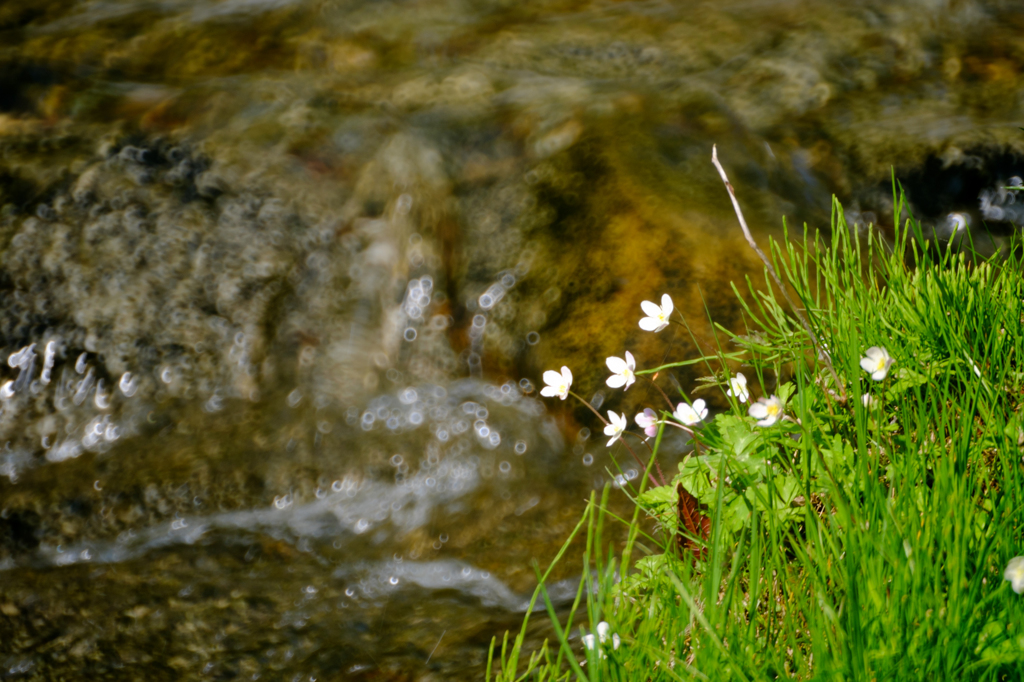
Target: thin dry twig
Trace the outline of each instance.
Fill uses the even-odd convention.
[[[811,339],[818,358],[822,360],[833,377],[834,383],[840,393],[839,402],[846,402],[846,393],[829,358],[807,320],[790,296],[787,289],[781,281],[770,261],[754,240],[745,220],[734,189],[727,177],[726,173],[717,156],[717,145],[713,145],[712,159],[730,196],[735,212],[747,242],[759,257],[774,280],[791,309]]]

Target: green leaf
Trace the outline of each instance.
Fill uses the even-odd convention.
[[[904,367],[895,372],[897,379],[885,392],[886,399],[891,400],[910,389],[919,387],[928,383],[936,372],[932,371],[926,374]],[[934,367],[941,363],[933,363],[930,367]]]
[[[796,388],[794,384],[790,382],[786,382],[779,386],[776,394],[784,403],[788,403],[789,399],[795,392]]]
[[[677,503],[678,495],[673,485],[665,485],[656,487],[648,490],[642,494],[639,498],[640,503],[647,509],[656,510],[661,507],[668,506],[674,507]]]

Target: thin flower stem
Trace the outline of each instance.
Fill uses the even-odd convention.
[[[694,435],[694,432],[690,429],[683,425],[672,421],[666,420],[662,420],[666,425],[675,427],[685,431],[692,436]]]
[[[568,394],[572,396],[578,400],[591,410],[599,419],[601,422],[607,426],[609,423],[590,403],[577,394],[570,390]]]
[[[646,471],[647,468],[634,451],[620,434],[619,439],[633,457],[642,470]],[[660,485],[666,485],[666,480],[658,462],[655,458],[654,464],[661,482]],[[654,478],[652,474],[648,474],[650,482],[656,487],[659,486],[658,481]]]
[[[827,354],[823,352],[822,345],[806,319],[794,302],[776,272],[770,261],[757,245],[747,225],[733,187],[729,181],[725,171],[717,158],[717,145],[713,145],[712,161],[718,171],[729,194],[737,217],[747,242],[759,257],[777,285],[788,304],[810,338],[818,357],[822,359],[833,378],[835,385],[840,392],[839,402],[846,402],[846,392]]]
[[[699,456],[700,452],[700,448],[698,439],[696,439],[694,431],[684,425],[668,420],[662,420],[667,425],[681,429],[691,435],[690,441],[693,445],[696,454]]]
[[[572,391],[567,392],[591,410],[605,425],[610,424],[590,403]],[[646,471],[647,468],[637,455],[620,434],[619,439],[633,457],[642,470]],[[655,460],[655,466],[661,479],[661,484],[654,478],[652,474],[648,473],[649,479],[654,486],[665,485],[665,479],[663,474],[657,461]]]
[[[640,439],[643,444],[647,447],[649,451],[653,454],[653,449],[647,441],[647,439],[642,437],[638,434],[628,431],[624,431],[622,435],[630,435],[639,439]]]
[[[661,387],[657,385],[654,378],[658,375],[654,375],[653,377],[648,376],[652,384],[661,394],[669,405],[669,412],[674,411],[674,407],[671,401],[667,395]]]

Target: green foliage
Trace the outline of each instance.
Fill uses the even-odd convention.
[[[836,202],[830,244],[817,236],[771,244],[770,256],[825,348],[817,348],[774,291],[752,291],[744,304],[749,327],[734,335],[735,348],[703,359],[712,375],[702,383],[719,391],[738,370],[751,377],[751,396],[777,394],[785,403],[786,420],[759,428],[740,403],[696,429],[694,453],[682,462],[671,485],[634,492],[638,507],[620,565],[630,567],[621,578],[599,537],[604,505],[588,506],[586,568],[578,600],[586,599],[589,633],[605,620],[623,643],[603,656],[580,645],[578,623],[560,621],[550,608],[558,639],[557,656],[546,646],[520,666],[518,647],[502,658],[494,680],[732,680],[767,680],[782,677],[812,680],[1024,680],[1024,602],[1001,577],[1008,560],[1024,551],[1024,417],[1020,414],[1024,383],[1024,282],[1017,246],[999,258],[983,262],[928,239],[912,219],[889,242],[875,232],[851,233]],[[679,551],[678,483],[697,499],[712,525],[700,556]],[[873,382],[858,364],[869,346],[884,346],[895,361],[884,381]],[[644,538],[641,514],[656,519],[656,538]],[[827,356],[836,369],[839,385],[823,365]],[[632,562],[633,548],[647,549],[647,555]]]

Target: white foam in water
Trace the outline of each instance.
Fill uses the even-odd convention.
[[[420,561],[402,560],[392,560],[384,562],[362,562],[337,569],[334,573],[335,578],[354,585],[351,596],[370,598],[381,597],[403,586],[414,585],[425,590],[454,590],[476,597],[486,606],[496,606],[515,611],[524,611],[528,605],[529,600],[515,593],[505,584],[488,573],[466,563],[456,560]]]
[[[119,388],[124,395],[129,398],[133,396],[137,390],[138,386],[138,382],[133,377],[131,372],[125,372],[121,377],[119,384]]]
[[[354,475],[317,486],[316,494],[302,499],[283,489],[267,507],[203,515],[178,515],[158,525],[126,531],[108,543],[91,541],[56,547],[43,543],[24,561],[51,566],[113,563],[132,560],[163,548],[182,546],[222,538],[272,537],[308,549],[315,540],[341,550],[358,535],[391,554],[391,544],[434,522],[438,511],[458,509],[492,475],[509,476],[515,468],[511,460],[527,443],[501,438],[495,425],[505,428],[525,420],[537,429],[530,437],[530,444],[547,442],[555,452],[561,449],[559,429],[550,418],[540,418],[533,398],[525,397],[516,384],[498,386],[467,378],[444,387],[431,385],[401,386],[351,413],[361,417],[363,428],[380,430],[380,423],[395,420],[395,433],[427,426],[428,440],[426,452],[405,449],[405,443],[397,444],[387,455],[394,477],[387,480],[367,480]],[[478,599],[485,605],[521,611],[527,609],[528,597],[514,593],[503,582],[471,565],[452,560],[426,561],[402,560],[397,552],[392,560],[343,565],[334,575],[353,591],[350,597],[358,601],[386,598],[396,590],[453,590]],[[76,434],[57,441],[63,432],[48,434],[46,459],[53,463],[75,458],[88,451],[102,451],[132,428],[116,422],[113,414],[95,414]],[[78,396],[86,383],[110,400],[90,368],[84,377],[55,383]],[[22,465],[16,453],[0,454],[0,474],[13,479]],[[134,392],[136,380],[125,372],[117,386],[127,396]],[[538,496],[516,510],[519,514],[539,504]],[[320,419],[319,432],[330,433],[332,424]],[[448,537],[442,532],[434,544],[441,549]],[[494,447],[503,449],[490,456],[486,451]],[[575,582],[565,592],[574,596]],[[22,565],[18,559],[5,568]],[[446,442],[438,436],[444,430]]]
[[[110,407],[110,399],[109,395],[105,390],[103,380],[98,380],[96,391],[94,398],[94,404],[98,409],[105,410]]]
[[[69,459],[76,458],[81,455],[84,451],[80,443],[74,439],[67,439],[49,450],[46,454],[46,459],[51,462],[59,462]]]
[[[76,384],[76,390],[72,400],[75,405],[81,405],[85,400],[94,383],[95,375],[94,369],[90,367],[84,379]]]
[[[351,598],[369,600],[388,599],[393,592],[414,586],[422,590],[450,590],[477,598],[486,607],[498,607],[515,612],[524,612],[529,608],[530,596],[517,594],[504,583],[486,571],[459,560],[416,561],[396,558],[388,561],[372,562],[361,562],[341,567],[334,571],[333,577],[348,584],[344,594]],[[578,579],[569,579],[548,584],[548,593],[553,602],[558,603],[574,599],[578,586]],[[544,609],[544,603],[535,604],[535,610]]]
[[[14,368],[26,369],[35,357],[34,349],[36,344],[33,343],[10,355],[8,361],[9,367]]]
[[[0,476],[6,476],[12,484],[16,482],[20,471],[31,465],[34,459],[33,453],[27,450],[11,450],[9,447],[0,454]]]
[[[46,386],[51,380],[51,373],[54,363],[56,351],[56,343],[53,339],[47,342],[45,347],[44,364],[40,379],[40,380]]]
[[[81,551],[89,549],[91,562],[107,563],[123,561],[140,556],[153,549],[180,544],[192,544],[211,531],[263,533],[276,537],[307,538],[334,538],[365,533],[387,524],[402,534],[425,525],[436,507],[452,502],[475,487],[480,478],[470,463],[444,462],[435,476],[443,483],[430,486],[425,484],[426,475],[421,472],[402,485],[372,481],[362,481],[349,477],[332,485],[332,493],[305,504],[295,504],[291,494],[277,496],[270,508],[229,512],[206,516],[179,517],[169,522],[134,532],[112,543],[82,543],[63,551],[40,545],[35,558],[61,565],[83,562]],[[56,462],[80,456],[84,451],[83,444],[70,438],[47,452],[47,459]],[[87,437],[92,447],[106,431],[106,423],[97,419],[90,423]]]

